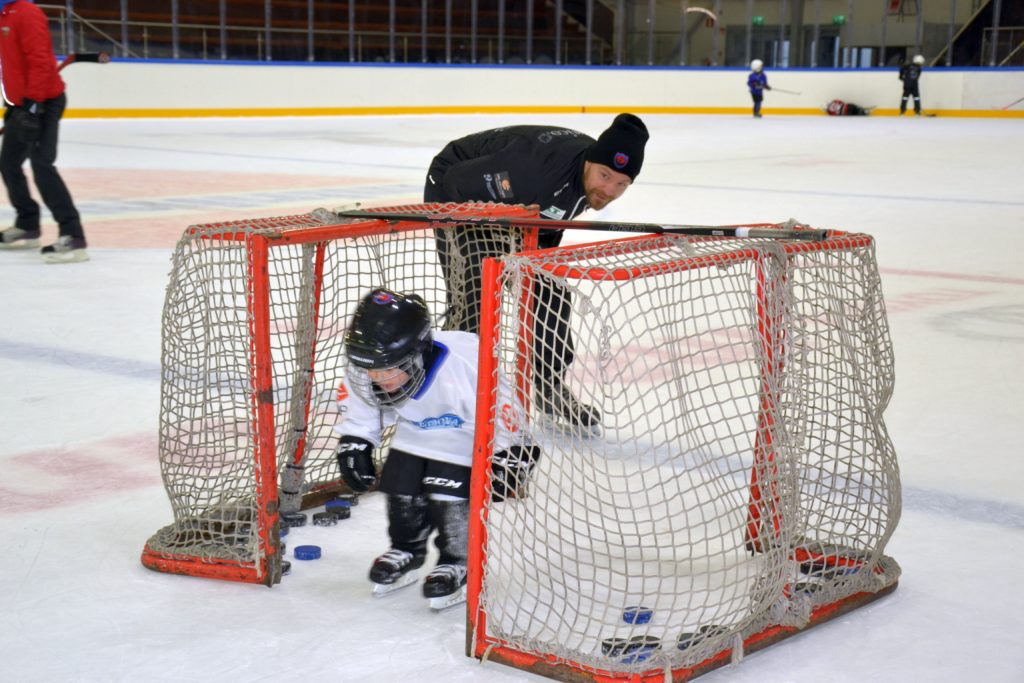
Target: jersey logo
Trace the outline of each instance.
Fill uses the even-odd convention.
[[[514,433],[518,430],[518,413],[512,405],[506,403],[501,406],[500,413],[500,417],[504,426],[507,431]]]
[[[566,211],[555,206],[552,206],[540,212],[542,216],[544,216],[556,220],[560,220],[566,215]]]
[[[425,430],[444,429],[459,429],[466,421],[461,417],[452,413],[448,413],[440,416],[426,418],[418,422],[410,421],[415,425],[421,429]]]

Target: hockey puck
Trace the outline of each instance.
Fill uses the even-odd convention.
[[[341,494],[334,500],[341,501],[346,501],[352,506],[358,505],[359,495],[357,494]]]
[[[624,609],[622,618],[625,623],[632,624],[644,624],[650,622],[653,615],[653,609],[641,606],[629,606]]]
[[[293,513],[281,513],[280,518],[283,524],[287,524],[288,527],[301,527],[306,525],[307,517],[305,513],[297,512]]]
[[[286,575],[290,574],[291,568],[291,562],[284,560],[281,563],[281,572],[282,576],[286,576]]]
[[[661,642],[659,638],[647,635],[640,635],[627,638],[616,637],[604,639],[601,645],[602,653],[609,657],[617,659],[626,664],[636,663],[646,660],[660,647]]]
[[[313,514],[312,521],[314,526],[336,526],[341,516],[333,512],[319,512]]]
[[[294,552],[294,557],[299,560],[315,560],[321,558],[321,547],[316,545],[304,545],[295,547]]]
[[[279,528],[279,538],[283,538],[283,537],[287,536],[290,528],[287,524],[282,523]]]
[[[326,512],[337,515],[339,519],[348,519],[351,515],[351,504],[347,501],[333,500],[326,503],[325,510]]]
[[[688,632],[681,633],[677,639],[677,648],[680,650],[685,650],[699,641],[702,641],[711,637],[725,633],[729,631],[728,627],[713,625],[706,625],[700,627],[696,633]]]

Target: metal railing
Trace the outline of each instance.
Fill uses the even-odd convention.
[[[75,11],[73,0],[62,5],[41,4],[57,25],[55,31],[62,53],[105,49],[121,57],[220,60],[298,61],[325,62],[672,65],[741,66],[758,56],[771,68],[796,66],[825,67],[892,66],[912,54],[932,52],[934,66],[944,54],[946,66],[954,65],[951,46],[974,16],[958,16],[957,0],[948,0],[948,39],[925,48],[924,2],[893,3],[888,0],[805,0],[802,14],[794,11],[796,0],[776,0],[772,25],[753,12],[768,5],[750,0],[550,0],[543,5],[527,4],[525,17],[508,10],[506,0],[494,0],[484,12],[481,0],[457,3],[421,0],[418,11],[406,5],[402,16],[395,0],[384,0],[376,6],[388,16],[385,22],[359,24],[354,0],[341,4],[307,0],[305,16],[274,17],[271,1],[263,3],[262,26],[255,14],[249,24],[228,21],[229,2],[220,0],[216,22],[180,21],[179,0],[170,0],[168,21],[146,21],[130,18],[127,0],[120,0],[120,18],[109,18],[114,12],[108,8],[102,17],[85,17]],[[1015,65],[1022,52],[1015,28],[1000,28],[996,19],[984,32],[986,65]],[[878,26],[877,39],[864,41],[864,31],[855,30],[857,20]],[[895,41],[889,22],[898,22],[904,37]],[[602,30],[595,30],[597,12],[604,12]],[[333,9],[334,21],[323,20],[325,9]],[[980,12],[989,2],[976,2],[971,9]],[[837,7],[845,7],[843,15],[827,15]]]

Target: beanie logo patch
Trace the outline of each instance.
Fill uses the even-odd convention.
[[[388,305],[395,301],[394,296],[389,292],[383,291],[379,291],[374,293],[372,300],[376,305]]]
[[[621,169],[626,167],[629,162],[629,157],[626,153],[618,152],[613,156],[613,164],[617,169]]]

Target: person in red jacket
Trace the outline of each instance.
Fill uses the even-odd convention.
[[[87,260],[86,242],[79,214],[64,182],[54,165],[57,155],[59,122],[66,106],[65,86],[57,71],[57,64],[52,47],[47,18],[44,13],[29,0],[0,0],[0,82],[5,105],[4,132],[0,146],[0,171],[16,216],[14,226],[0,232],[0,249],[21,249],[38,247],[40,234],[40,207],[30,194],[27,179],[22,167],[27,158],[30,162],[38,192],[60,228],[56,243],[42,248],[43,261],[50,263],[73,263]]]

